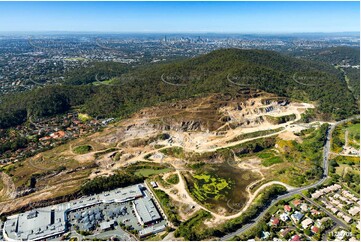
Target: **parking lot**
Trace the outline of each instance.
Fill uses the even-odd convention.
[[[116,236],[119,240],[133,240],[136,238],[127,231],[136,230],[136,234],[141,230],[147,227],[156,224],[163,225],[167,224],[165,220],[158,221],[151,224],[145,225],[140,224],[133,206],[133,201],[119,203],[115,202],[111,203],[103,203],[71,211],[68,214],[69,230],[71,233],[71,237],[76,237],[79,239],[95,239],[93,238],[104,239]],[[151,196],[148,190],[143,190],[144,196],[147,197],[151,197]],[[127,232],[121,227],[126,228]]]
[[[138,184],[116,189],[97,194],[82,197],[75,200],[37,209],[14,215],[8,219],[6,225],[3,229],[11,238],[19,240],[39,239],[54,240],[68,239],[85,240],[99,239],[106,240],[114,239],[121,240],[135,240],[139,237],[143,238],[153,234],[161,232],[166,229],[167,222],[164,217],[164,212],[161,211],[151,194],[144,184]]]

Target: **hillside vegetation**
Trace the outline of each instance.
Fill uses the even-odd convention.
[[[342,119],[358,112],[358,108],[352,94],[336,69],[329,65],[288,57],[272,51],[256,50],[222,49],[196,58],[168,63],[135,68],[130,70],[122,65],[108,64],[97,65],[69,73],[63,85],[49,86],[18,94],[8,95],[0,99],[0,128],[6,128],[17,125],[27,120],[30,116],[39,117],[49,116],[65,112],[75,108],[94,117],[120,117],[128,115],[141,108],[168,101],[219,92],[236,94],[239,89],[246,86],[261,89],[282,96],[299,99],[306,101],[315,101],[318,105],[318,111],[323,113],[324,119]],[[112,75],[119,76],[112,81],[101,84],[95,77],[99,72],[103,78],[107,70],[110,79]],[[106,65],[110,66],[108,71]]]
[[[317,49],[303,50],[298,52],[296,51],[292,53],[293,56],[297,56],[308,59],[321,62],[327,63],[331,65],[334,65],[339,64],[343,62],[349,63],[351,65],[359,65],[360,61],[360,52],[359,48],[353,47],[343,46],[339,46],[337,47],[323,48]]]

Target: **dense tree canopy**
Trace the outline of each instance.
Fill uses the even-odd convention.
[[[228,93],[236,93],[245,86],[261,89],[278,95],[306,101],[317,101],[319,111],[325,114],[324,118],[342,119],[358,112],[358,108],[352,94],[349,90],[336,69],[329,65],[292,58],[272,51],[255,50],[223,49],[195,58],[164,64],[157,64],[129,69],[123,65],[111,63],[94,64],[90,67],[71,72],[63,85],[50,86],[19,94],[10,95],[0,98],[0,128],[6,128],[23,122],[30,116],[47,116],[62,113],[72,108],[76,107],[91,115],[101,117],[117,117],[127,115],[143,107],[157,104],[162,102],[219,92]],[[95,74],[100,72],[103,77],[108,75],[110,79],[114,75],[119,77],[103,83],[99,80],[95,81]],[[297,80],[308,83],[304,85]]]

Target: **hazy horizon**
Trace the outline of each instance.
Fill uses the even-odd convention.
[[[284,35],[348,35],[352,36],[356,35],[360,35],[361,31],[351,31],[329,32],[131,32],[109,31],[58,31],[54,30],[34,31],[0,31],[1,34],[40,34],[38,35],[45,34],[53,35],[60,34],[101,34],[124,35],[180,35],[184,34],[191,35],[246,35],[262,35],[260,36],[267,35],[271,36]]]
[[[329,33],[359,32],[360,2],[0,2],[0,32],[85,32],[120,33],[201,33],[238,34],[252,34]]]

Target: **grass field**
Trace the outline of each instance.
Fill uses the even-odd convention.
[[[175,170],[171,167],[165,164],[162,164],[150,162],[137,162],[126,167],[125,171],[136,175],[145,177],[146,178],[152,176],[170,172]]]
[[[330,176],[332,177],[333,181],[343,185],[347,187],[351,190],[358,194],[359,194],[360,190],[360,159],[359,157],[343,156],[339,156],[335,157],[330,160]]]
[[[356,123],[351,125],[348,127],[351,137],[352,136],[354,136],[360,133],[360,123]]]
[[[338,167],[336,167],[336,174],[337,174],[342,177],[344,177],[346,173],[348,173],[359,174],[360,170],[360,159],[359,157],[341,156],[337,156],[335,159],[338,165]]]
[[[274,153],[275,152],[263,152],[257,155],[257,156],[262,159],[262,162],[261,162],[263,166],[268,167],[272,165],[284,162],[282,158]]]
[[[172,169],[171,168],[157,169],[146,168],[144,169],[140,169],[135,172],[135,174],[140,176],[147,177],[154,175],[160,174],[162,173],[166,173],[172,171]]]
[[[81,120],[83,122],[85,122],[90,120],[93,118],[89,115],[84,113],[78,113],[78,117],[80,121]]]
[[[357,124],[351,124],[348,128],[348,137],[349,145],[357,149],[361,148],[360,147],[360,123],[355,123]]]
[[[345,164],[353,166],[359,166],[360,161],[360,157],[341,156],[337,156],[335,160],[336,160],[338,164]]]
[[[344,164],[342,164],[337,167],[336,168],[336,174],[337,174],[342,177],[344,177],[345,174],[349,172],[352,172],[352,168],[348,165]]]
[[[78,146],[73,149],[74,153],[79,154],[85,154],[90,152],[91,150],[92,152],[92,147],[89,145],[84,145],[82,146]]]
[[[296,115],[295,114],[291,114],[289,115],[280,116],[274,117],[276,116],[265,115],[266,120],[271,123],[274,124],[280,124],[288,122],[296,119]]]
[[[112,78],[112,79],[101,81],[101,84],[100,82],[96,82],[92,83],[95,85],[107,85],[111,84],[118,79]]]
[[[270,166],[274,164],[282,163],[284,161],[278,156],[275,156],[268,158],[264,160],[262,160],[262,165],[266,166],[266,167]]]
[[[179,178],[178,174],[173,174],[169,176],[166,180],[166,182],[170,183],[171,184],[178,184],[179,182]]]
[[[252,191],[253,191],[263,184],[272,181],[279,181],[297,187],[310,184],[319,179],[322,174],[322,169],[320,169],[319,165],[322,161],[322,148],[325,135],[326,127],[313,128],[297,134],[300,141],[277,138],[276,144],[273,148],[268,148],[252,154],[246,154],[239,158],[246,160],[250,160],[252,159],[259,160],[260,164],[254,169],[259,169],[266,179],[252,187]]]
[[[345,132],[348,131],[348,145],[358,149],[360,148],[360,120],[354,120],[338,126],[337,126],[334,131],[332,135],[332,151],[338,153],[342,151],[345,144]]]

